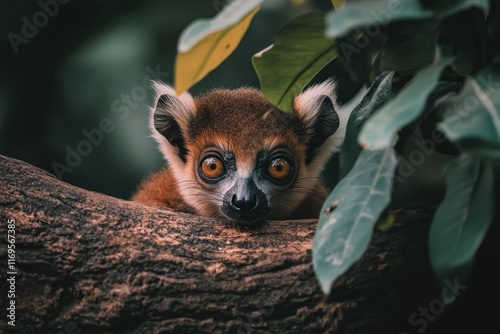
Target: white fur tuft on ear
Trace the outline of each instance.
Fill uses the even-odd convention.
[[[174,88],[164,83],[153,81],[152,84],[154,91],[154,104],[150,111],[150,115],[149,126],[153,137],[158,144],[160,150],[165,159],[175,170],[179,170],[184,164],[180,156],[179,148],[167,139],[164,134],[160,133],[157,128],[158,124],[158,118],[164,117],[175,120],[183,137],[187,135],[186,130],[191,119],[195,116],[196,112],[195,103],[193,97],[187,92],[177,96]],[[167,99],[168,103],[162,103]],[[156,127],[155,124],[155,114],[156,116]]]
[[[329,97],[332,102],[335,112],[339,110],[336,99],[336,82],[332,79],[328,80],[310,87],[298,94],[294,100],[294,108],[298,116],[302,118],[307,125],[313,124],[316,119],[320,110],[321,104],[325,96]]]
[[[326,161],[331,155],[339,150],[344,140],[347,123],[350,115],[350,111],[344,109],[338,105],[336,98],[336,82],[332,79],[323,82],[310,87],[298,94],[294,100],[294,108],[298,116],[312,133],[328,133],[328,138],[320,140],[315,148],[314,155],[311,159],[311,169],[318,172],[323,168]],[[329,133],[327,128],[335,122],[339,125],[333,133]],[[334,121],[338,117],[338,120]]]

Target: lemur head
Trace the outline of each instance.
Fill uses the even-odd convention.
[[[257,89],[243,88],[232,90],[217,89],[195,99],[188,93],[177,96],[173,88],[163,84],[155,83],[156,105],[152,110],[150,126],[153,134],[177,181],[179,189],[185,201],[201,215],[212,217],[223,217],[238,221],[249,222],[265,219],[285,219],[317,185],[319,175],[328,158],[339,148],[343,140],[348,115],[342,114],[336,103],[334,92],[335,88],[331,80],[305,90],[294,99],[295,114],[286,114],[276,109]]]

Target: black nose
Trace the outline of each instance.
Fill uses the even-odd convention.
[[[258,199],[256,195],[249,194],[245,194],[241,197],[239,199],[235,193],[232,197],[231,201],[231,205],[233,206],[235,210],[237,210],[246,215],[250,214],[251,212],[257,208],[258,204]]]
[[[247,178],[245,179],[239,179],[231,189],[225,194],[221,208],[224,213],[231,219],[245,221],[253,221],[264,217],[269,211],[268,201],[266,196],[256,185],[252,178]]]

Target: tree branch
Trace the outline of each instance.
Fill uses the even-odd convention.
[[[409,325],[407,316],[439,295],[428,265],[426,240],[430,211],[396,211],[396,224],[386,233],[376,231],[370,247],[364,257],[336,282],[330,297],[325,299],[319,288],[311,266],[311,245],[317,221],[271,221],[257,230],[239,229],[220,221],[143,205],[84,190],[62,182],[46,172],[19,161],[0,156],[0,217],[5,235],[7,220],[15,220],[16,275],[15,280],[15,328],[23,333],[125,333],[199,333],[246,333],[373,333],[379,330],[403,330]],[[9,289],[6,280],[2,280],[2,294]],[[2,250],[2,260],[7,258],[6,250]]]

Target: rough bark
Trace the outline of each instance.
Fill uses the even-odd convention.
[[[311,263],[311,244],[317,221],[271,221],[256,230],[237,228],[221,221],[171,211],[114,198],[65,184],[46,172],[19,161],[0,156],[0,216],[4,238],[8,219],[15,219],[16,243],[16,329],[21,333],[245,333],[374,333],[381,331],[398,333],[402,330],[417,331],[407,323],[409,315],[440,295],[428,266],[426,238],[431,214],[429,210],[395,211],[396,222],[388,232],[376,231],[368,251],[334,286],[330,297],[325,298],[316,282]],[[8,290],[6,279],[1,280],[1,294]],[[2,247],[1,258],[7,259],[6,249]],[[8,326],[3,320],[0,329]]]

